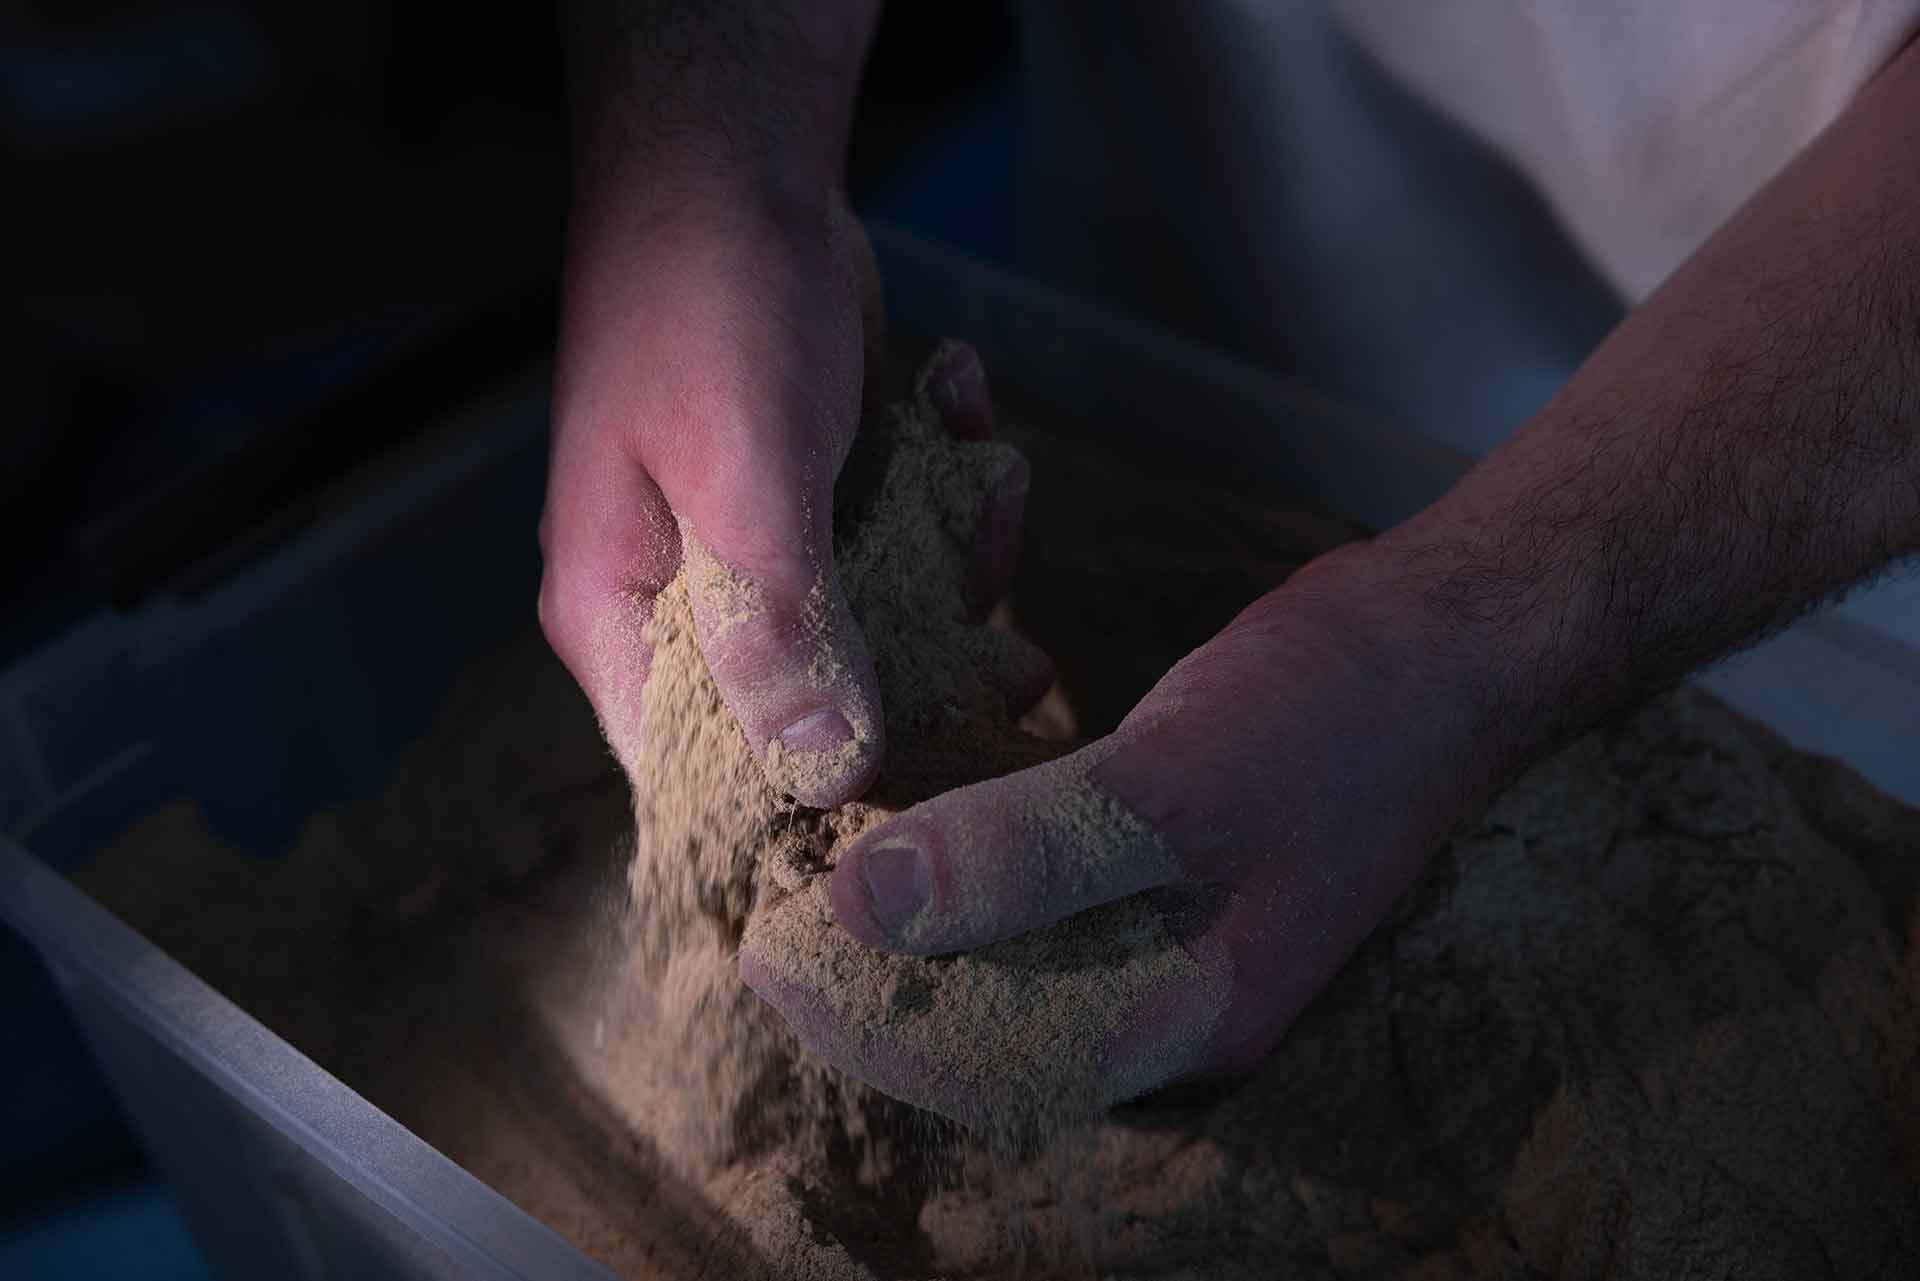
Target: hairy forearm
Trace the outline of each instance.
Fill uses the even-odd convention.
[[[661,192],[707,185],[810,188],[839,178],[861,65],[878,15],[881,0],[561,0],[560,13],[574,126],[577,199],[590,199],[611,187],[621,202],[632,202],[636,187]]]
[[[1509,767],[1768,631],[1920,546],[1920,45],[1913,46],[1871,83],[1844,115],[1616,330],[1550,404],[1433,507],[1375,541],[1365,553],[1377,592],[1418,634],[1471,707],[1476,743]]]

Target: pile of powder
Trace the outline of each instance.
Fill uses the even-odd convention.
[[[654,1136],[688,1172],[708,1171],[766,1133],[813,1128],[827,1143],[853,1110],[872,1106],[864,1089],[816,1060],[739,980],[734,957],[751,922],[755,954],[776,974],[828,993],[850,1025],[933,1067],[931,1072],[873,1083],[921,1106],[963,1096],[980,1105],[957,1119],[1023,1136],[1098,1111],[1100,1021],[1200,972],[1148,900],[1129,901],[979,952],[928,960],[887,955],[860,946],[831,920],[823,878],[847,843],[888,815],[946,789],[1052,759],[1065,748],[1025,733],[1017,724],[1047,665],[1022,639],[970,616],[974,532],[990,491],[1024,475],[1024,464],[1008,445],[952,438],[924,390],[864,427],[836,506],[836,562],[852,615],[866,637],[879,680],[888,750],[883,776],[864,799],[826,812],[795,805],[774,784],[792,765],[772,758],[764,774],[700,655],[694,615],[736,619],[757,607],[758,591],[698,544],[698,530],[683,526],[683,569],[660,595],[646,630],[654,649],[632,774],[636,825],[630,874],[633,985],[655,995],[650,1019],[678,1033],[655,1062],[673,1072],[686,1105],[681,1118]],[[1129,819],[1116,806],[1083,804],[1086,819],[1124,842]],[[1091,797],[1085,783],[1062,798]]]
[[[850,938],[833,920],[822,881],[756,921],[747,944],[775,976],[822,996],[850,1040],[818,1047],[837,1064],[864,1065],[873,1084],[910,1103],[945,1112],[996,1142],[1041,1143],[1061,1127],[1092,1117],[1115,1100],[1116,1083],[1100,1053],[1116,1013],[1132,1010],[1169,986],[1203,979],[1201,967],[1171,940],[1164,915],[1149,899],[1137,898],[1091,910],[1057,925],[964,954],[936,958],[880,957]]]
[[[935,1194],[919,1217],[941,1275],[1008,1276],[1032,1258],[1067,1260],[1085,1276],[1243,1279],[1288,1275],[1353,1278],[1909,1277],[1920,1264],[1920,817],[1833,762],[1801,755],[1699,691],[1664,696],[1536,766],[1447,848],[1253,1076],[1227,1086],[1181,1090],[1119,1111],[1107,1125],[1022,1169],[980,1161],[962,1188]]]
[[[818,1065],[770,1069],[738,1112],[752,1120],[702,1178],[686,1178],[653,1137],[688,1124],[687,1070],[654,1043],[683,1033],[646,1017],[653,996],[633,982],[628,794],[573,683],[531,629],[467,666],[439,720],[377,795],[312,817],[294,848],[268,860],[228,847],[190,801],[164,805],[125,831],[75,878],[104,904],[383,1110],[618,1274],[632,1278],[1105,1278],[1166,1281],[1316,1278],[1912,1277],[1920,1261],[1920,816],[1838,764],[1802,754],[1697,691],[1664,696],[1539,764],[1448,846],[1256,1072],[1238,1081],[1164,1091],[1020,1161],[908,1108],[846,1094]],[[1067,443],[1062,432],[1008,425],[1036,477],[1014,607],[1021,630],[1050,651],[1079,733],[1102,734],[1176,660],[1295,566],[1353,532],[1299,507],[1255,501]],[[807,839],[762,871],[761,888],[803,884],[824,827],[850,820],[797,810],[775,799]],[[722,898],[707,919],[723,954],[739,909]],[[913,787],[889,776],[873,803],[901,804]]]

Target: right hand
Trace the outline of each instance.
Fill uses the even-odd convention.
[[[728,627],[696,607],[696,635],[723,696],[762,762],[776,738],[790,751],[844,753],[839,773],[793,790],[802,803],[824,807],[859,796],[877,775],[882,751],[880,705],[872,665],[837,580],[831,554],[832,492],[859,421],[868,340],[880,332],[878,284],[866,235],[836,188],[816,200],[748,191],[676,192],[671,202],[603,199],[576,210],[554,391],[551,467],[540,537],[546,561],[538,608],[547,638],[589,696],[616,755],[630,768],[639,750],[640,699],[651,656],[643,631],[655,598],[681,564],[683,532],[758,593],[753,616]]]
[[[1242,1073],[1255,1066],[1406,890],[1457,821],[1481,809],[1516,765],[1504,737],[1485,732],[1480,693],[1435,634],[1399,567],[1363,541],[1327,553],[1246,609],[1216,637],[1177,663],[1112,734],[1053,762],[939,794],[866,830],[838,857],[826,889],[835,919],[860,945],[901,955],[936,956],[976,950],[1146,890],[1159,890],[1168,928],[1187,957],[1186,973],[1143,997],[1090,985],[1076,1016],[1095,1065],[1086,1085],[1104,1107],[1184,1076]],[[749,942],[740,952],[740,975],[821,1059],[891,1095],[969,1122],[989,1119],[1007,1102],[1007,1084],[926,1056],[897,1026],[866,1023],[864,1007],[796,976],[807,972]],[[958,1005],[943,1015],[954,1034],[972,1034]],[[1038,1042],[1023,1048],[1038,1060],[1058,1051]],[[1029,1066],[1005,1064],[1016,1080]]]

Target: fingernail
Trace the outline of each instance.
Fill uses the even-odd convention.
[[[962,439],[985,439],[992,435],[993,417],[991,400],[987,392],[985,371],[971,347],[957,344],[930,368],[926,388],[949,430]]]
[[[816,753],[834,750],[853,739],[854,733],[850,724],[838,710],[828,708],[813,712],[788,725],[779,735],[782,746],[788,751]]]
[[[923,378],[937,391],[940,384],[968,376],[970,371],[976,377],[981,370],[977,353],[969,344],[953,339],[943,339],[925,364]]]
[[[924,908],[930,896],[931,876],[927,858],[919,849],[908,846],[884,846],[866,853],[862,859],[860,871],[868,895],[870,912],[875,922],[891,934],[896,934]]]
[[[950,370],[943,384],[944,394],[955,408],[983,399],[986,380],[985,370],[976,358],[971,356],[959,362]]]

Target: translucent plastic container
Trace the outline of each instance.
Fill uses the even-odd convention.
[[[235,1277],[606,1278],[606,1270],[427,1145],[73,888],[59,871],[165,798],[191,797],[227,841],[261,851],[283,847],[310,814],[372,791],[437,705],[460,661],[529,616],[539,573],[534,535],[544,471],[545,375],[538,369],[481,397],[428,439],[358,479],[327,517],[193,597],[90,618],[0,676],[0,825],[0,915],[38,950],[217,1271]],[[1300,494],[1374,528],[1392,524],[1438,496],[1470,463],[1462,453],[1350,412],[1226,357],[883,228],[877,234],[894,324],[915,333],[964,335],[981,350],[990,373],[1048,410],[1063,428],[1258,492]],[[1920,800],[1920,765],[1909,748],[1920,695],[1920,656],[1899,641],[1819,617],[1705,680],[1812,749],[1847,755],[1885,787]],[[1800,724],[1780,690],[1824,689],[1834,704],[1808,703]],[[1167,433],[1166,424],[1199,422],[1213,430]]]

